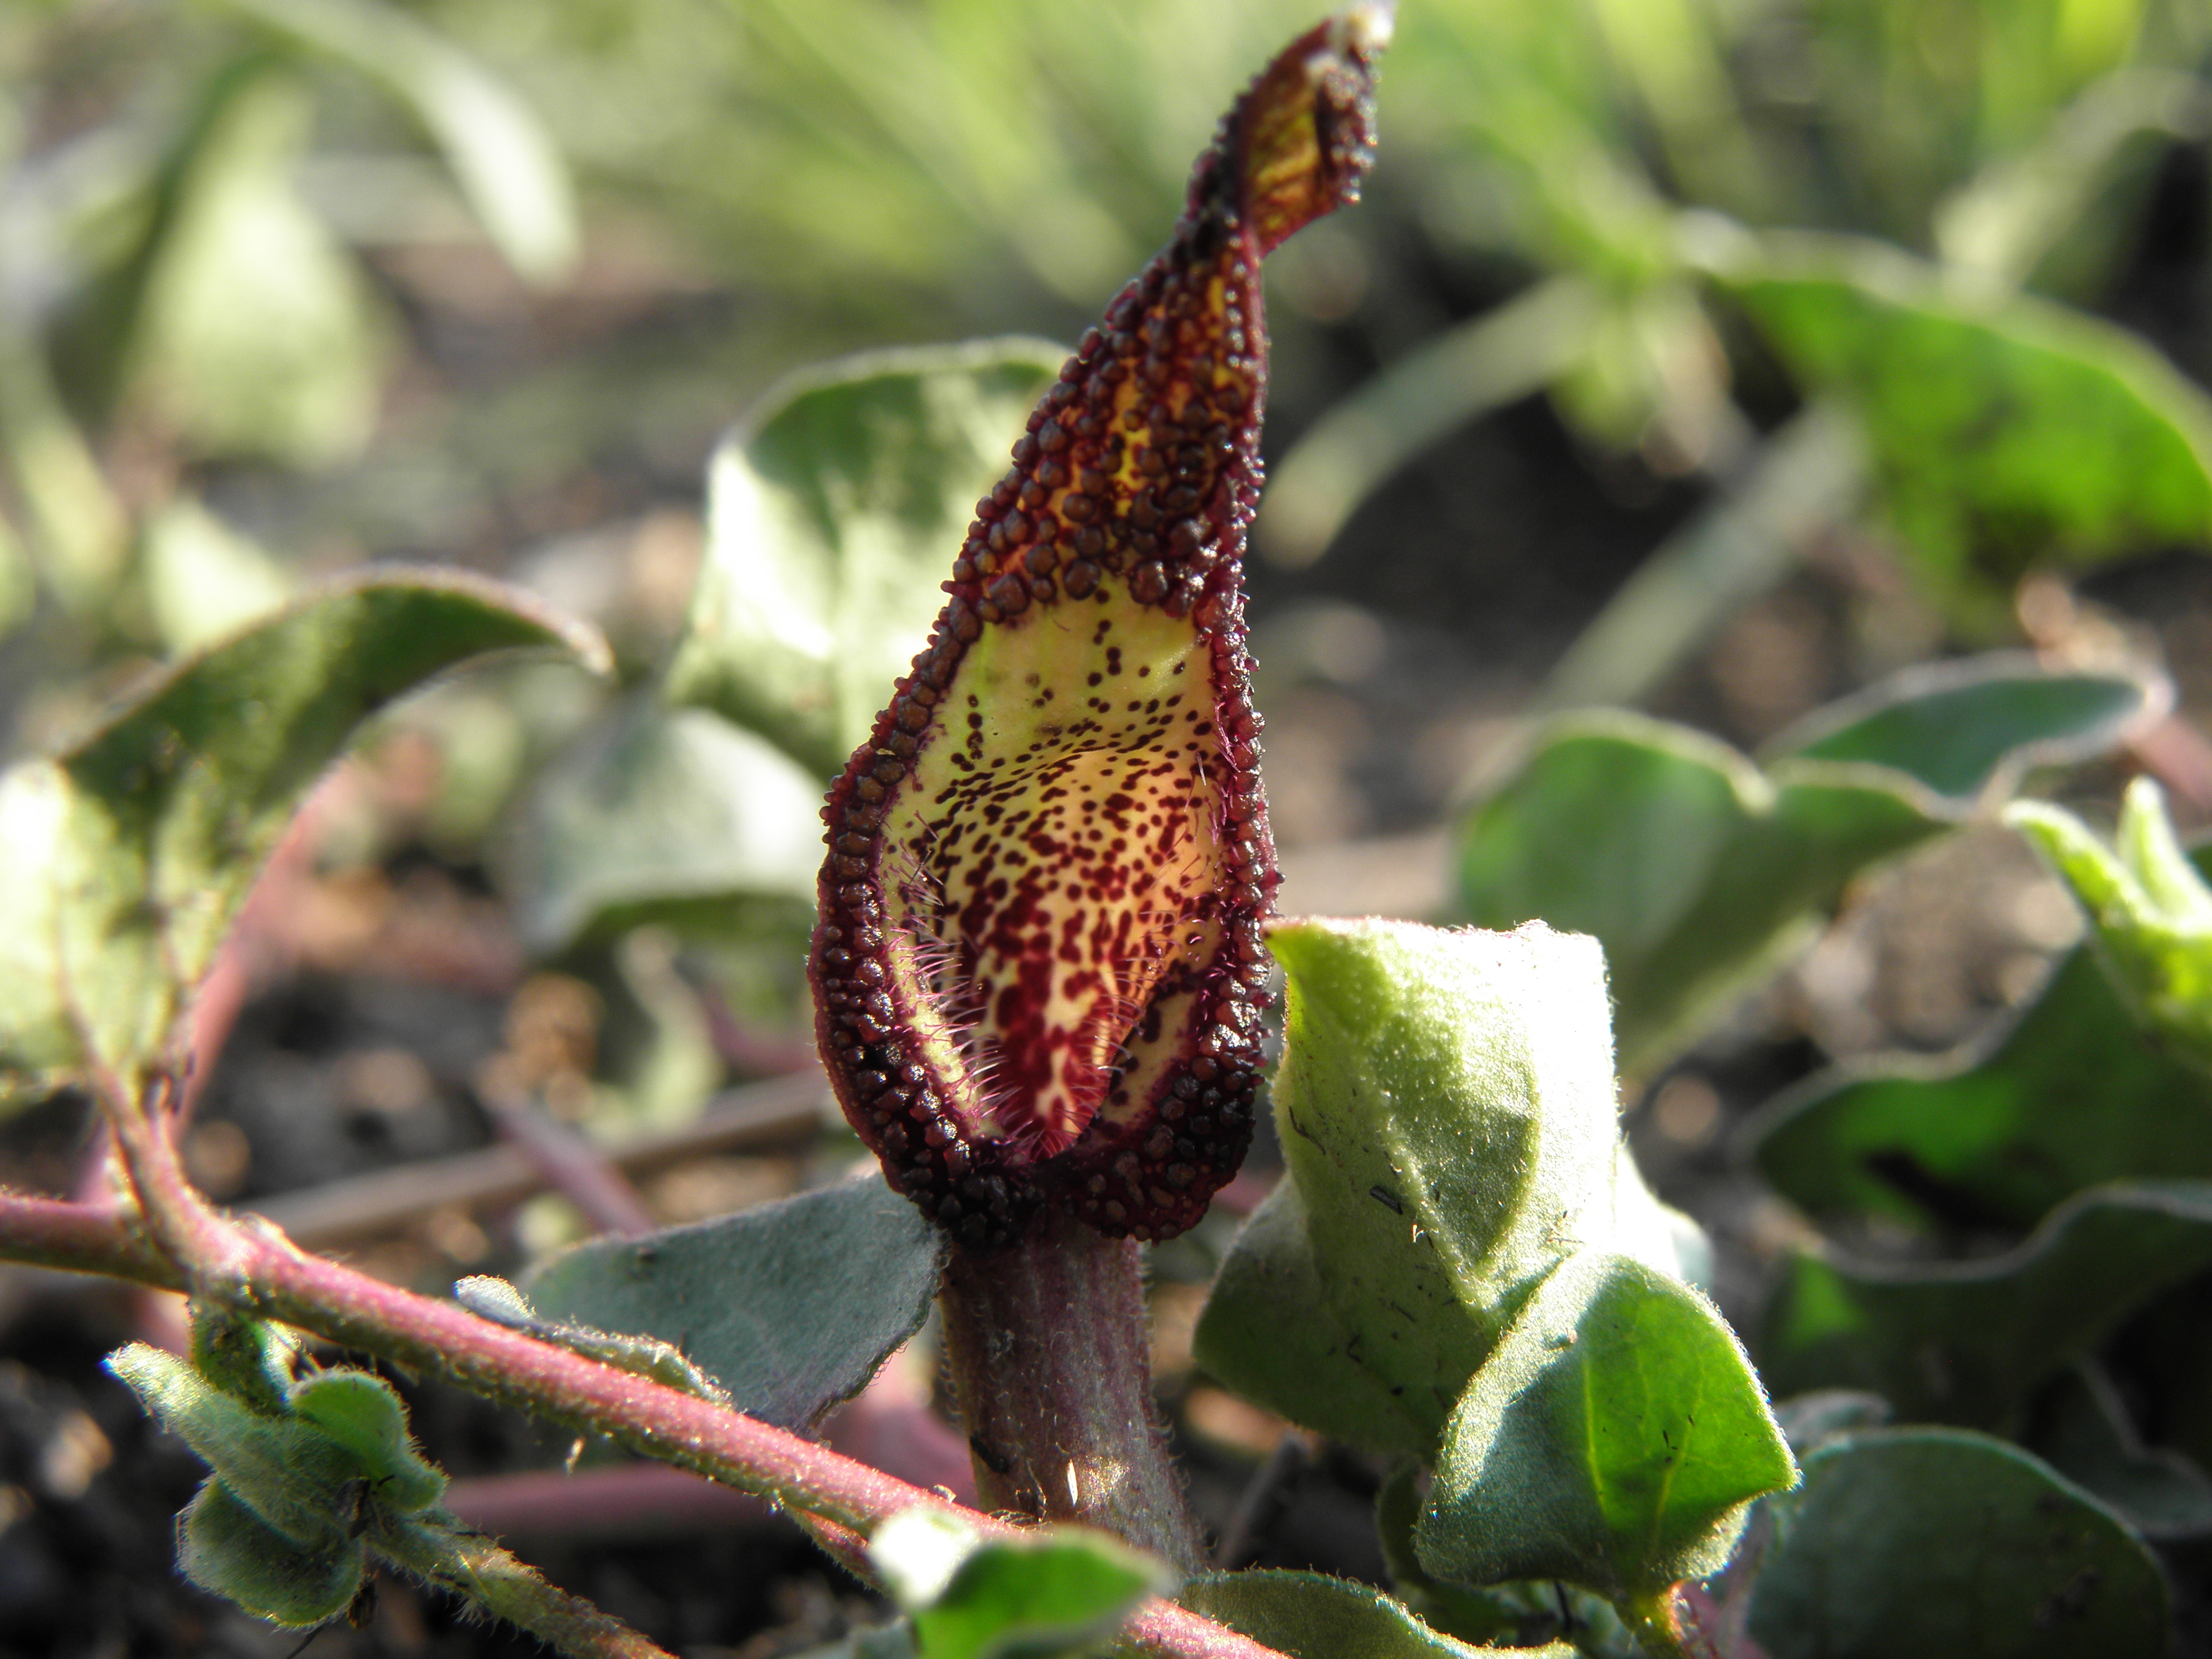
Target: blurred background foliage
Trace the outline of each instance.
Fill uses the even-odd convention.
[[[1714,1296],[1741,1328],[1819,1236],[1909,1261],[2001,1250],[2095,1182],[2212,1171],[2201,1078],[2146,1044],[2086,955],[2075,908],[1993,808],[2024,784],[2106,817],[2129,770],[2155,771],[2185,832],[2212,819],[2212,0],[1404,0],[1382,81],[1382,152],[1363,206],[1311,228],[1270,258],[1269,487],[1247,568],[1285,909],[1583,925],[1607,939],[1636,1157],[1657,1190],[1712,1233]],[[1320,0],[8,0],[0,5],[0,757],[52,749],[152,665],[216,641],[332,571],[382,560],[454,563],[507,577],[605,629],[617,671],[508,661],[451,678],[391,713],[316,795],[240,928],[244,1008],[185,1150],[217,1197],[250,1202],[487,1142],[500,1102],[524,1098],[611,1142],[696,1121],[721,1084],[805,1067],[811,1045],[799,975],[825,772],[893,663],[1036,380],[1164,237],[1217,112]],[[1160,1375],[1195,1441],[1263,1455],[1284,1430],[1193,1371],[1188,1334],[1233,1217],[1157,1252]],[[450,1206],[375,1245],[376,1269],[427,1286],[514,1265],[584,1225],[556,1199],[520,1214]],[[2115,1340],[2159,1440],[2207,1464],[2201,1276],[2181,1282]],[[684,1168],[644,1193],[659,1222],[723,1213],[816,1178],[823,1148]],[[0,1147],[0,1181],[59,1192],[76,1179],[76,1119],[51,1112]],[[1013,343],[813,373],[825,359],[987,336]],[[1984,1118],[1940,1105],[1997,1094],[2017,1108]]]

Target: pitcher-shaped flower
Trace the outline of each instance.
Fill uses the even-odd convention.
[[[1278,878],[1257,769],[1259,720],[1250,704],[1241,562],[1261,478],[1258,445],[1267,365],[1259,264],[1285,237],[1354,197],[1372,155],[1372,63],[1389,33],[1389,8],[1370,5],[1326,21],[1290,46],[1239,99],[1197,164],[1174,236],[1088,332],[1030,419],[1005,477],[978,505],[931,638],[827,798],[828,841],[811,960],[821,1050],[846,1114],[899,1188],[971,1246],[1005,1243],[1048,1201],[1113,1237],[1167,1237],[1190,1227],[1243,1160],[1252,1132],[1267,962],[1260,934]]]

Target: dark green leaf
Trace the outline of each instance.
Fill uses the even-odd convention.
[[[2023,1438],[2025,1444],[2063,1475],[2098,1497],[2147,1537],[2156,1540],[2201,1539],[2212,1534],[2212,1480],[2181,1454],[2145,1447],[2109,1375],[2094,1361],[2082,1361],[2061,1372],[2037,1401]]]
[[[1778,1393],[1833,1387],[1868,1389],[1892,1401],[1904,1419],[2010,1428],[2033,1391],[2068,1361],[2088,1352],[2159,1293],[2212,1263],[2212,1182],[2118,1182],[2083,1193],[2053,1212],[2027,1242],[2001,1255],[1962,1262],[1891,1265],[1802,1254],[1791,1261],[1767,1316],[1760,1352],[1765,1375]]]
[[[1092,1650],[1146,1596],[1171,1590],[1175,1576],[1163,1564],[1101,1533],[1066,1525],[1038,1528],[1018,1540],[982,1541],[955,1516],[921,1508],[887,1519],[869,1540],[870,1557],[894,1597],[909,1614],[920,1659],[1051,1659],[1052,1656]]]
[[[1533,927],[1509,936],[1399,923],[1304,921],[1276,926],[1269,938],[1288,981],[1285,1056],[1273,1094],[1277,1126],[1297,1198],[1276,1200],[1234,1249],[1200,1329],[1200,1357],[1218,1376],[1251,1383],[1279,1410],[1377,1448],[1426,1454],[1522,1293],[1566,1252],[1580,1245],[1629,1251],[1676,1268],[1669,1221],[1625,1166],[1607,1051],[1603,968],[1593,942]]]
[[[780,750],[707,709],[629,708],[540,774],[527,788],[518,816],[508,872],[524,936],[538,951],[558,951],[602,921],[611,925],[695,907],[729,912],[766,903],[809,915],[821,855],[820,785]]]
[[[2043,557],[2079,567],[2130,549],[2203,542],[2212,532],[2212,411],[2203,394],[2136,337],[2104,322],[1995,286],[1947,285],[1939,270],[1875,244],[1812,235],[1765,238],[1760,256],[1728,280],[1806,391],[1843,396],[1864,418],[1893,519],[1936,589],[1990,620],[2021,568]]]
[[[365,1552],[361,1543],[337,1536],[317,1546],[303,1547],[269,1526],[219,1479],[210,1478],[179,1520],[178,1567],[186,1578],[203,1589],[233,1601],[251,1613],[290,1629],[318,1626],[344,1613],[362,1584]]]
[[[2172,688],[2161,678],[2111,672],[2053,672],[2027,654],[1995,653],[1910,668],[1853,696],[1829,705],[1769,743],[1765,756],[1873,763],[1907,774],[1942,797],[1969,804],[1990,791],[2007,789],[2027,767],[2076,763],[2111,750],[2129,732],[2170,706]]]
[[[1904,775],[1867,767],[1790,759],[1765,775],[1735,750],[1688,730],[1624,714],[1577,717],[1552,725],[1525,758],[1475,810],[1462,832],[1460,886],[1468,916],[1481,927],[1510,927],[1533,919],[1595,936],[1605,948],[1623,1070],[1646,1077],[1712,1017],[1808,939],[1813,913],[1831,904],[1860,871],[1939,831],[1951,814],[1939,798]]]
[[[2028,1227],[2071,1194],[2106,1181],[2158,1176],[2212,1178],[2212,1081],[2166,1052],[2135,1022],[2092,953],[2085,947],[2063,959],[2038,995],[2002,1027],[1952,1057],[1878,1056],[1820,1073],[1763,1110],[1749,1129],[1760,1172],[1789,1200],[1816,1216],[1882,1215],[1933,1228]]]
[[[833,775],[866,734],[890,684],[908,668],[943,601],[939,585],[981,496],[999,477],[1024,418],[1065,358],[1063,349],[1041,342],[1005,339],[951,349],[870,355],[827,365],[775,389],[721,447],[711,468],[709,543],[685,638],[670,672],[670,694],[678,702],[702,703],[769,737],[817,774]]]
[[[2124,1523],[2094,1498],[2018,1449],[1969,1431],[1919,1429],[1869,1431],[1832,1442],[1807,1457],[1802,1490],[1776,1504],[1780,1532],[1753,1586],[1749,1629],[1774,1659],[2152,1659],[2166,1652],[2167,1589],[2156,1562]]]
[[[542,1315],[605,1330],[653,1336],[672,1345],[715,1379],[745,1413],[782,1426],[801,1429],[860,1389],[922,1322],[935,1291],[945,1247],[940,1232],[873,1175],[867,1178],[635,1241],[600,1240],[555,1256],[530,1276],[526,1285]]]
[[[490,650],[562,647],[596,664],[605,659],[603,643],[521,593],[462,575],[385,571],[327,586],[232,640],[184,661],[127,699],[92,735],[54,759],[23,763],[0,777],[0,852],[10,877],[0,888],[0,1078],[22,1090],[48,1085],[76,1072],[88,1039],[101,1060],[129,1073],[162,1054],[185,996],[200,978],[295,808],[368,715],[458,662]]]
[[[1296,1659],[1466,1659],[1467,1656],[1513,1653],[1534,1659],[1572,1659],[1576,1650],[1563,1641],[1538,1649],[1475,1647],[1431,1629],[1401,1603],[1365,1585],[1310,1572],[1270,1571],[1216,1574],[1190,1582],[1178,1598],[1188,1607]]]
[[[1474,1585],[1532,1577],[1562,1577],[1620,1601],[1716,1571],[1725,1562],[1753,1498],[1792,1482],[1796,1469],[1748,1360],[1719,1314],[1695,1291],[1638,1262],[1591,1252],[1568,1258],[1537,1290],[1469,1386],[1447,1433],[1429,1508],[1415,1534],[1419,1560],[1436,1577]]]

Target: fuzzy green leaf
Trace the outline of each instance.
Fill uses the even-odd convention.
[[[317,1546],[302,1546],[270,1526],[220,1479],[210,1478],[178,1521],[178,1568],[190,1582],[281,1626],[297,1629],[318,1626],[344,1613],[362,1586],[366,1555],[362,1543],[337,1535]]]
[[[1807,1254],[1792,1260],[1767,1313],[1759,1349],[1764,1375],[1782,1395],[1818,1388],[1859,1388],[1883,1396],[1906,1419],[2002,1429],[2012,1427],[2035,1389],[2071,1359],[2089,1352],[2160,1293],[2212,1264],[2212,1182],[2121,1182],[2083,1193],[2054,1212],[2026,1243],[1999,1255],[1959,1262],[1883,1265]]]
[[[943,602],[939,585],[980,498],[999,477],[1026,416],[1065,358],[1064,349],[1042,342],[1009,338],[957,348],[868,355],[828,365],[774,389],[722,446],[711,465],[708,546],[684,640],[670,671],[669,692],[677,702],[703,704],[771,738],[815,774],[834,775],[867,732],[890,684],[906,671]]]
[[[2014,578],[2032,562],[2051,557],[2076,568],[2125,550],[2212,538],[2212,403],[2139,338],[2112,325],[2006,289],[1948,285],[1940,270],[1875,244],[1811,235],[1770,238],[1731,285],[1806,390],[1846,398],[1863,418],[1893,520],[1934,589],[1979,620],[1993,623]]]
[[[479,1316],[528,1333],[552,1344],[725,1406],[731,1401],[720,1384],[671,1343],[650,1335],[617,1334],[569,1321],[544,1318],[515,1285],[495,1276],[474,1275],[458,1281],[453,1287],[456,1299]]]
[[[423,1458],[409,1430],[406,1408],[394,1390],[380,1378],[356,1369],[336,1369],[310,1375],[292,1384],[289,1401],[293,1415],[350,1454],[377,1506],[400,1515],[414,1515],[437,1504],[448,1484],[444,1474]]]
[[[1190,1582],[1178,1597],[1185,1606],[1295,1659],[1463,1659],[1510,1652],[1534,1659],[1572,1659],[1575,1649],[1563,1641],[1536,1649],[1474,1646],[1430,1628],[1401,1603],[1368,1586],[1310,1572],[1268,1571],[1215,1574]]]
[[[2023,831],[2063,878],[2090,919],[2100,954],[2138,1017],[2186,1060],[2212,1071],[2212,890],[2182,850],[2156,783],[2138,777],[2124,795],[2114,848],[2108,849],[2069,813],[2037,803],[2017,803],[2007,814],[2008,821]]]
[[[2025,1451],[1982,1435],[1954,1429],[1871,1431],[1833,1440],[1807,1457],[1802,1489],[1776,1504],[1778,1532],[1753,1588],[1749,1630],[1774,1659],[2154,1659],[2166,1651],[2167,1589],[2156,1561],[2122,1520]]]
[[[1476,1585],[1531,1577],[1563,1577],[1619,1601],[1715,1571],[1725,1562],[1753,1498],[1793,1481],[1796,1468],[1748,1360],[1719,1314],[1693,1291],[1638,1262],[1592,1252],[1570,1258],[1540,1286],[1468,1388],[1446,1436],[1430,1507],[1415,1534],[1419,1560],[1436,1577]]]
[[[1293,1416],[1380,1449],[1426,1454],[1524,1291],[1567,1252],[1582,1246],[1638,1251],[1676,1268],[1664,1214],[1624,1166],[1607,1056],[1603,965],[1593,942],[1533,927],[1508,936],[1397,923],[1304,921],[1276,926],[1270,943],[1287,976],[1285,1054],[1273,1094],[1278,1130],[1297,1193],[1256,1217],[1231,1254],[1199,1328],[1199,1355],[1209,1369]]]
[[[1534,919],[1595,936],[1605,948],[1623,1070],[1646,1077],[1723,1008],[1808,939],[1813,913],[1832,904],[1855,875],[1944,829],[1952,809],[1906,775],[1862,765],[1786,759],[1765,775],[1733,750],[1686,729],[1620,714],[1557,721],[1474,811],[1462,831],[1458,872],[1468,917],[1484,927],[1510,927]]]
[[[507,872],[525,938],[539,951],[558,951],[595,927],[611,927],[701,907],[727,911],[764,903],[809,917],[821,852],[819,782],[767,741],[706,709],[633,707],[574,747],[528,785],[518,815]]]
[[[604,644],[520,592],[457,574],[380,571],[326,586],[236,636],[181,662],[131,696],[91,735],[53,759],[25,762],[0,776],[0,851],[10,876],[0,887],[0,1082],[26,1092],[64,1081],[83,1064],[88,1036],[99,1059],[128,1074],[162,1055],[185,998],[209,966],[259,871],[301,800],[368,715],[462,660],[495,649],[558,647],[603,664]]]
[[[556,1256],[529,1276],[525,1285],[542,1315],[611,1332],[651,1335],[672,1345],[717,1381],[741,1411],[782,1426],[801,1429],[863,1386],[888,1356],[921,1326],[934,1294],[945,1248],[942,1234],[874,1176],[783,1201],[635,1240],[598,1240]]]

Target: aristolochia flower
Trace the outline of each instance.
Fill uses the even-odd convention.
[[[1174,237],[1087,334],[1029,421],[1006,475],[978,506],[932,636],[827,799],[829,840],[811,962],[821,1050],[848,1119],[882,1159],[890,1182],[971,1245],[1005,1243],[1047,1201],[1113,1235],[1163,1238],[1190,1227],[1242,1161],[1252,1131],[1266,962],[1260,933],[1278,877],[1256,767],[1259,721],[1250,704],[1240,563],[1261,478],[1257,449],[1267,367],[1259,266],[1265,253],[1308,222],[1353,198],[1371,156],[1372,60],[1388,36],[1389,9],[1376,5],[1334,17],[1291,45],[1240,99],[1198,162]]]

